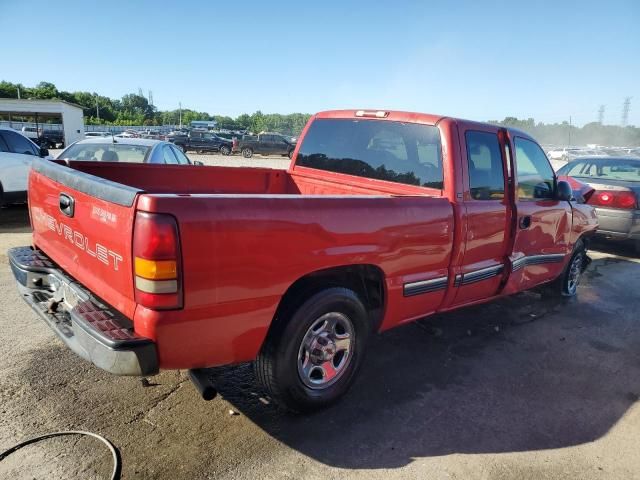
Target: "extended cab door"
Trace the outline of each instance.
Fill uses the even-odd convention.
[[[451,305],[460,305],[489,298],[497,294],[501,289],[511,242],[513,207],[510,198],[507,177],[508,167],[504,145],[506,137],[504,130],[494,126],[460,123],[459,129],[464,187],[462,207],[465,226],[463,233],[465,248],[462,264],[456,267],[454,284],[456,293]]]
[[[540,146],[529,138],[511,134],[506,150],[509,155],[514,151],[515,181],[515,197],[516,221],[514,242],[510,256],[511,270],[505,289],[505,294],[527,289],[544,282],[556,278],[562,271],[566,257],[569,252],[572,220],[572,210],[569,202],[556,200],[556,176],[549,162]]]

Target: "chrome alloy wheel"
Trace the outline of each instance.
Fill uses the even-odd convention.
[[[567,292],[571,295],[575,294],[580,281],[580,277],[582,272],[583,260],[583,254],[578,254],[572,261],[569,269],[567,281]]]
[[[352,358],[355,338],[355,331],[351,320],[345,315],[339,312],[329,312],[318,318],[307,331],[302,341],[298,354],[298,373],[303,383],[311,389],[324,389],[334,384],[345,372]]]

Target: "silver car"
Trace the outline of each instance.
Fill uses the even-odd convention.
[[[558,174],[575,178],[587,184],[596,190],[587,202],[595,207],[599,222],[598,235],[610,239],[633,241],[637,252],[640,253],[640,211],[639,207],[640,191],[640,157],[584,157],[570,162],[558,170]]]
[[[202,165],[202,162],[193,162],[178,148],[170,142],[157,140],[136,138],[96,137],[79,141],[71,145],[59,154],[57,159],[84,161],[119,162],[165,164]]]

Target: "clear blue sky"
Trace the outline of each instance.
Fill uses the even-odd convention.
[[[3,46],[0,61],[0,79],[31,85],[48,80],[64,90],[86,90],[117,98],[127,93],[152,90],[155,104],[161,109],[184,107],[230,116],[256,111],[284,113],[355,107],[401,109],[445,114],[481,120],[516,116],[550,122],[572,118],[577,125],[596,120],[599,105],[606,104],[605,123],[619,124],[624,96],[632,96],[630,124],[640,125],[640,1],[440,1],[267,1],[104,1],[100,2],[0,0],[0,28]]]

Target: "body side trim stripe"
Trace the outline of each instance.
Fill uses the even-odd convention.
[[[405,297],[442,290],[446,288],[448,281],[448,276],[444,276],[428,280],[421,281],[408,283],[404,284],[403,289],[403,294]]]
[[[544,255],[535,255],[522,257],[512,262],[512,272],[518,271],[522,268],[530,265],[534,265],[550,263],[561,263],[565,258],[565,254],[546,254]]]

